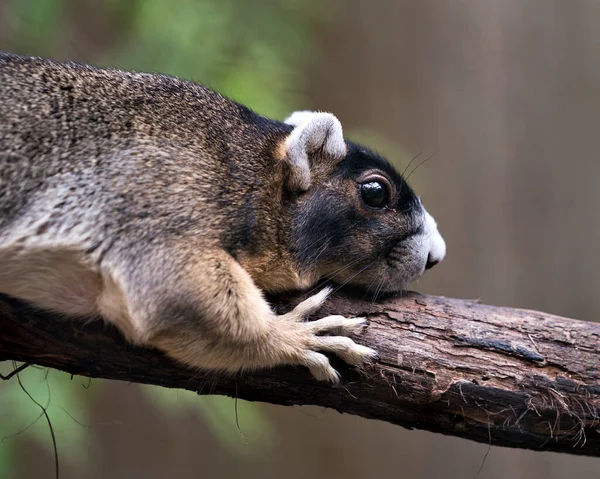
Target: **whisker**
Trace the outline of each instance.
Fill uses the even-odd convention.
[[[434,153],[416,165],[415,167],[408,175],[405,179],[405,181],[409,181],[408,180],[413,173],[420,167],[436,155]]]
[[[327,280],[342,272],[356,264],[365,259],[366,258],[358,258],[351,261],[345,265],[332,272],[322,276],[319,280]],[[310,294],[322,287],[320,283],[313,288],[308,291],[307,294]]]
[[[337,292],[345,286],[357,276],[363,272],[374,264],[374,262],[371,262],[362,268],[351,276],[345,281],[337,287],[334,289],[333,293]]]
[[[373,285],[377,283],[379,278],[376,276],[375,276],[372,281],[371,281],[366,289],[367,290],[367,294],[368,296],[368,292],[372,290]],[[365,299],[366,299],[367,296],[366,295],[362,298]]]
[[[423,150],[423,146],[421,145],[420,144],[419,152],[412,158],[403,171],[401,175],[401,176],[405,176],[404,175],[408,169],[412,164],[421,154]]]
[[[372,303],[375,303],[377,300],[383,288],[383,285],[385,281],[385,275],[382,273],[380,276],[380,280],[377,288],[376,289],[374,294],[373,297]]]
[[[361,261],[362,261],[366,258],[357,258],[348,263],[344,266],[343,266],[332,272],[327,274],[322,277],[324,279],[329,279],[338,274],[344,271],[350,267]]]
[[[310,250],[314,246],[328,237],[331,234],[328,232],[323,235],[315,240],[309,245],[305,248]],[[328,243],[327,241],[319,248],[318,253],[315,257],[310,258],[310,261],[313,262],[317,260],[323,252],[327,250]],[[344,228],[343,233],[344,235],[348,232],[358,224],[362,220],[358,220]]]
[[[324,242],[321,246],[317,251],[317,252],[312,259],[311,257],[311,262],[316,262],[321,255],[327,250],[329,245],[328,242]]]

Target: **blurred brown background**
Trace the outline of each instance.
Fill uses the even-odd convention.
[[[268,42],[277,49],[277,38],[311,42],[295,72],[292,67],[278,84],[282,104],[294,108],[312,108],[333,111],[348,131],[372,132],[404,149],[412,157],[422,150],[420,158],[434,156],[411,177],[429,211],[435,216],[448,245],[448,258],[414,287],[421,291],[458,297],[479,298],[484,302],[537,309],[586,320],[600,318],[600,254],[600,189],[595,185],[600,177],[600,2],[593,0],[427,0],[329,0],[306,8],[281,6],[282,2],[227,2],[242,18],[272,7],[287,21]],[[93,381],[87,423],[91,428],[91,451],[84,467],[64,464],[62,478],[114,478],[230,478],[470,478],[475,477],[488,448],[482,445],[312,408],[261,407],[272,430],[268,444],[247,435],[251,454],[230,448],[215,439],[205,416],[190,412],[168,416],[134,385]],[[19,25],[14,1],[0,0],[0,49],[109,64],[104,52],[119,50],[118,31],[128,20],[117,12],[106,17],[109,2],[82,1],[60,2],[66,25],[60,41],[52,46],[14,41]],[[600,460],[492,447],[478,478],[600,478]],[[22,434],[11,474],[18,478],[52,477],[52,456],[48,448]],[[145,69],[145,64],[130,57],[114,62],[130,69]],[[189,61],[202,63],[208,45],[198,45]],[[210,2],[198,2],[197,15],[211,15]],[[250,70],[264,67],[259,52]],[[249,417],[239,414],[242,431]],[[234,427],[228,432],[244,443]],[[173,1],[172,9],[191,2]],[[236,35],[229,29],[220,35]]]

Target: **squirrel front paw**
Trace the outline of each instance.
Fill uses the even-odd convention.
[[[370,348],[357,344],[351,339],[345,336],[358,332],[368,326],[368,320],[364,318],[348,318],[338,315],[334,315],[313,321],[305,321],[307,317],[319,310],[331,291],[331,287],[325,289],[300,303],[290,312],[281,316],[280,319],[294,324],[295,334],[289,335],[287,339],[298,343],[289,345],[294,347],[297,363],[306,366],[315,378],[322,381],[328,381],[334,384],[339,383],[340,375],[331,365],[327,356],[317,351],[334,353],[349,364],[354,366],[375,361],[378,357],[377,352]]]

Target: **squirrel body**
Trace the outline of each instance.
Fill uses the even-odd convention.
[[[313,295],[285,315],[275,315],[262,294],[308,288],[324,277],[378,291],[399,291],[445,255],[445,246],[434,222],[402,177],[384,160],[363,147],[344,139],[339,121],[329,113],[297,112],[284,122],[267,119],[201,85],[166,76],[95,68],[87,65],[0,53],[0,292],[70,316],[101,317],[117,326],[134,343],[158,347],[175,359],[196,367],[232,372],[290,364],[306,365],[317,379],[337,382],[338,375],[322,352],[333,352],[354,366],[374,359],[377,353],[345,337],[364,328],[366,319],[333,316],[310,322],[302,321],[322,304],[330,290]]]

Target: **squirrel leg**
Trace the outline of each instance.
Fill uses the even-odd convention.
[[[143,286],[128,285],[122,288],[132,324],[138,332],[136,342],[154,346],[183,363],[204,369],[232,372],[261,369],[284,365],[302,365],[307,367],[315,378],[336,383],[340,377],[322,352],[333,352],[349,364],[356,365],[374,360],[377,356],[374,350],[357,344],[346,336],[366,327],[367,319],[332,316],[310,322],[303,321],[320,308],[330,291],[326,289],[302,302],[287,314],[275,315],[247,272],[231,256],[219,249],[209,254],[205,251],[182,263],[177,271],[169,271],[162,262],[161,269],[154,272],[146,268],[143,275]],[[160,287],[154,291],[147,289],[150,283]],[[109,319],[118,325],[124,321]],[[157,274],[156,278],[148,278],[149,274]],[[322,336],[332,332],[334,336]]]

